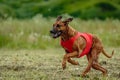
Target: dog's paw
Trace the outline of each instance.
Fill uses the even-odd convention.
[[[62,69],[65,70],[66,68],[66,63],[62,63]]]
[[[86,74],[82,73],[81,76],[82,77],[88,77]]]
[[[66,65],[61,67],[63,68],[61,69],[65,70],[66,69]]]
[[[77,65],[80,65],[79,62],[76,62]]]

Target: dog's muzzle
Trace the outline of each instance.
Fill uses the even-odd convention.
[[[55,38],[59,37],[62,33],[62,31],[54,30],[50,30],[50,33],[53,38]]]

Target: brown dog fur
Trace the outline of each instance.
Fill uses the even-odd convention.
[[[91,68],[101,71],[105,77],[107,74],[107,70],[101,66],[98,62],[98,58],[100,53],[102,52],[106,57],[111,58],[114,52],[113,50],[112,55],[108,55],[103,48],[102,42],[101,42],[99,38],[94,35],[93,36],[93,42],[92,47],[90,51],[86,56],[87,56],[88,64],[85,70],[83,71],[82,76],[84,76],[89,72]],[[73,52],[71,53],[67,53],[69,52],[65,50],[67,54],[64,55],[62,63],[62,68],[65,69],[66,67],[66,62],[68,62],[74,65],[79,65],[79,64],[78,62],[71,59],[72,58],[76,58],[79,54],[80,53],[82,52],[86,45],[86,40],[82,37],[80,37],[74,42],[73,47]],[[56,21],[54,25],[53,23],[53,28],[59,31],[61,30],[62,32],[61,36],[60,34],[62,40],[64,40],[64,41],[69,39],[75,35],[76,35],[78,31],[77,31],[68,25],[68,23],[72,21],[72,18],[69,18],[64,21],[61,21],[61,18],[63,17],[59,16]],[[55,27],[58,25],[59,25],[59,27]]]

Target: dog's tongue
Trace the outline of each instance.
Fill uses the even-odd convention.
[[[53,34],[53,38],[56,38],[60,36],[61,34],[61,32],[57,32],[59,33]]]
[[[55,38],[59,35],[57,33],[52,36]]]
[[[60,31],[57,33],[59,37],[61,35],[61,31]]]
[[[60,36],[62,32],[60,31],[56,33],[51,33],[51,36],[54,38],[56,38]]]

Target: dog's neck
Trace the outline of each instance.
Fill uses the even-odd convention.
[[[69,40],[69,39],[77,34],[77,31],[71,27],[69,25],[66,30],[62,33],[61,38],[63,41]]]

